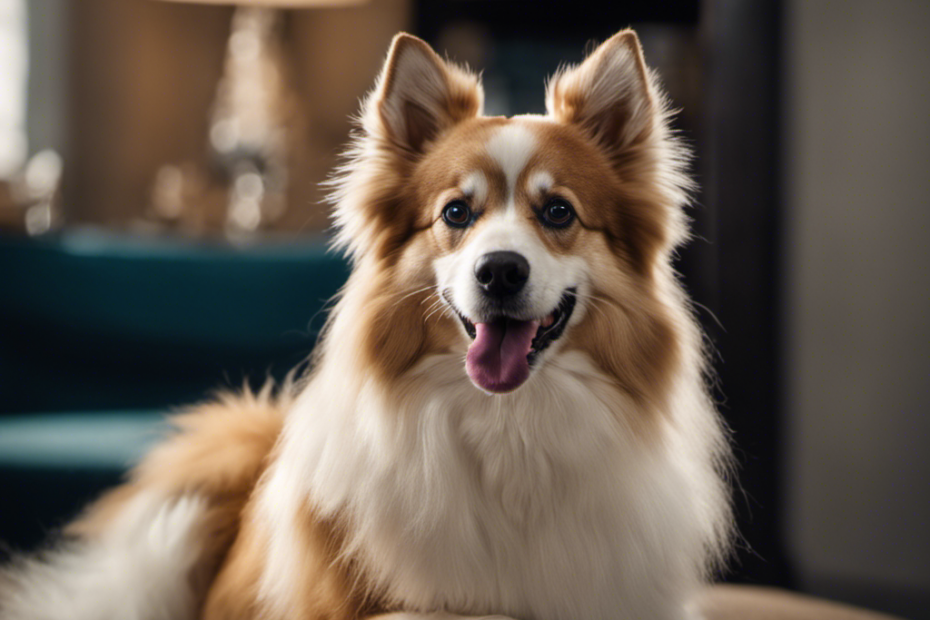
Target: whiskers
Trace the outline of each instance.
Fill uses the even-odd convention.
[[[585,308],[589,308],[600,313],[601,317],[606,320],[610,320],[607,309],[616,308],[617,304],[612,300],[605,297],[598,296],[591,293],[579,293],[577,290],[569,293],[581,301],[585,302]]]
[[[423,322],[428,322],[431,318],[447,316],[451,318],[455,318],[455,314],[442,297],[438,284],[432,284],[407,292],[395,300],[391,307],[396,307],[416,295],[430,291],[418,303],[421,305],[429,303],[425,311]]]
[[[455,318],[455,315],[450,307],[441,296],[437,294],[435,299],[429,307],[428,306],[427,312],[424,318],[424,323],[429,321],[434,316],[440,317],[447,316],[450,318]]]
[[[395,299],[391,307],[394,308],[403,303],[414,303],[410,298],[422,294],[422,298],[415,303],[426,306],[423,317],[424,323],[434,319],[446,317],[453,319],[457,318],[456,310],[443,295],[438,284],[432,284],[408,291]],[[610,320],[610,311],[620,308],[617,302],[609,298],[591,293],[582,293],[575,291],[568,292],[584,303],[584,306],[599,314],[604,320]]]
[[[392,308],[398,305],[409,298],[420,293],[433,289],[433,294],[438,295],[438,284],[433,284],[421,288],[410,291],[394,301]],[[432,294],[427,296],[419,303],[423,303],[431,298]]]

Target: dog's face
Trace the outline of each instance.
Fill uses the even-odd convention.
[[[518,387],[557,350],[568,327],[582,320],[590,292],[604,224],[597,207],[606,198],[598,181],[612,178],[609,164],[573,132],[547,120],[524,118],[504,121],[473,121],[451,131],[423,161],[422,176],[429,180],[430,234],[435,239],[436,255],[431,259],[439,293],[460,321],[463,331],[470,338],[465,367],[475,385],[489,392],[508,392]]]
[[[480,117],[482,93],[475,77],[443,61],[422,41],[405,35],[396,38],[378,87],[366,104],[363,137],[353,165],[369,167],[346,176],[338,212],[345,242],[359,254],[381,264],[395,294],[382,290],[377,296],[407,307],[404,316],[386,302],[381,310],[395,319],[389,330],[405,325],[418,354],[446,350],[465,352],[464,370],[478,388],[493,393],[514,391],[562,350],[581,350],[621,382],[636,383],[673,353],[651,275],[677,240],[681,189],[675,166],[663,168],[669,158],[663,113],[645,68],[636,36],[627,30],[606,42],[580,66],[558,74],[550,83],[547,99],[548,115],[501,118]],[[379,351],[405,345],[374,336]],[[427,324],[434,315],[437,327]]]

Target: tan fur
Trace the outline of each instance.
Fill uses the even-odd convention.
[[[628,29],[616,34],[597,48],[579,67],[559,72],[551,81],[547,95],[547,108],[556,119],[566,124],[579,126],[606,152],[616,157],[622,157],[622,150],[648,139],[654,127],[652,119],[656,110],[655,98],[637,35]],[[623,105],[602,106],[600,99],[615,99],[617,90],[622,91]]]
[[[423,151],[426,144],[447,128],[479,113],[483,98],[477,79],[473,74],[446,63],[423,41],[406,35],[396,35],[389,52],[389,60],[379,88],[377,110],[388,137],[398,145],[406,155],[414,157]],[[414,102],[411,93],[419,89],[428,92],[426,97],[418,97],[419,101]],[[399,74],[416,76],[412,83],[399,83]],[[407,71],[410,64],[424,60],[426,64]],[[422,100],[434,99],[428,109],[422,107]]]
[[[296,569],[301,576],[299,590],[292,596],[292,605],[288,607],[286,618],[300,618],[308,620],[349,620],[382,610],[377,598],[373,596],[350,564],[341,561],[340,556],[344,538],[339,525],[319,519],[308,510],[300,518],[297,529],[299,536],[292,543],[301,550],[299,564]],[[278,618],[276,612],[262,604],[259,595],[259,583],[265,562],[266,550],[264,532],[255,519],[253,504],[243,511],[241,530],[210,588],[202,616],[203,620],[274,620]]]
[[[361,265],[350,281],[343,304],[358,303],[362,313],[352,342],[332,343],[332,346],[345,346],[358,352],[356,360],[359,372],[372,373],[382,381],[389,382],[401,376],[426,354],[448,351],[452,343],[459,339],[454,324],[449,322],[436,305],[437,299],[430,274],[421,267],[430,248],[429,239],[424,235],[419,235],[408,243],[394,261],[384,259]]]
[[[248,392],[238,397],[225,393],[217,399],[171,419],[176,434],[158,446],[131,472],[128,482],[105,495],[88,509],[82,517],[69,526],[67,533],[75,538],[92,540],[104,533],[132,499],[143,493],[157,492],[168,500],[189,495],[204,497],[208,502],[207,511],[199,526],[197,538],[202,546],[199,571],[191,577],[207,588],[239,532],[241,513],[267,463],[268,457],[281,431],[284,411],[290,400],[288,394],[274,400],[267,389],[257,396]],[[262,563],[252,564],[258,571]],[[226,614],[212,617],[236,617]]]
[[[616,384],[620,389],[643,405],[642,411],[658,415],[665,411],[671,379],[681,361],[680,352],[682,346],[677,331],[671,323],[670,310],[659,300],[653,280],[632,278],[613,272],[608,243],[603,238],[592,240],[585,253],[593,264],[610,276],[611,280],[597,279],[600,283],[612,282],[611,286],[601,285],[593,289],[589,314],[571,333],[571,339],[566,342],[567,349],[577,349],[586,352]],[[643,430],[655,422],[641,419],[637,428]]]
[[[236,536],[207,593],[202,615],[203,620],[250,620],[262,617],[258,599],[260,578],[265,565],[265,539],[254,525],[253,510],[247,509],[241,513],[241,522]]]
[[[457,123],[480,115],[483,104],[483,91],[475,75],[441,59],[425,42],[404,33],[394,38],[384,67],[375,88],[365,101],[360,122],[363,133],[346,154],[349,164],[329,183],[334,189],[331,199],[338,205],[333,216],[340,231],[336,245],[346,248],[355,257],[370,253],[389,260],[416,231],[416,213],[410,209],[406,183],[416,163],[438,135]],[[413,71],[418,77],[400,86],[397,80],[401,65],[424,54],[427,60]],[[410,91],[430,84],[431,105],[427,109],[409,100]],[[367,164],[362,168],[353,164],[356,158],[364,158]]]

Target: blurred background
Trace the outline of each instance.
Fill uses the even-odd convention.
[[[917,618],[930,618],[930,303],[926,236],[930,228],[930,3],[915,0],[615,2],[528,0],[287,0],[233,4],[143,0],[0,0],[0,537],[7,549],[31,549],[108,484],[160,433],[164,412],[202,398],[211,390],[280,377],[309,354],[325,316],[325,302],[347,277],[343,260],[325,252],[327,217],[318,185],[337,162],[360,98],[370,87],[394,32],[413,31],[452,59],[483,71],[488,115],[543,111],[543,81],[563,62],[578,62],[595,43],[632,24],[680,112],[675,124],[698,154],[692,170],[703,188],[691,213],[697,238],[680,254],[679,265],[714,347],[721,410],[732,429],[741,471],[735,498],[744,539],[731,569],[721,580],[778,585]]]

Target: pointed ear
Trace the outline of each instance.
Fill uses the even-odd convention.
[[[424,146],[444,131],[457,123],[480,114],[483,106],[483,91],[476,76],[444,61],[422,39],[402,33],[395,36],[374,92],[366,104],[365,126],[370,134],[381,136],[411,155],[422,153]]]
[[[614,153],[625,147],[642,141],[650,133],[658,109],[638,38],[632,30],[627,29],[616,34],[602,44],[580,65],[561,70],[550,80],[547,90],[546,104],[549,115],[559,121],[579,126],[604,148]]]

